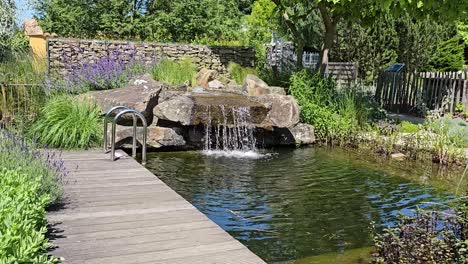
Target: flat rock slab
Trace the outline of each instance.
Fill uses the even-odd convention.
[[[118,153],[121,158],[115,162],[110,161],[109,154],[104,154],[99,151],[84,151],[63,153],[66,166],[70,171],[68,182],[64,187],[65,195],[65,202],[63,206],[48,213],[48,220],[51,227],[50,239],[54,246],[49,253],[62,259],[62,263],[187,263],[266,263],[233,238],[150,172],[123,152]]]

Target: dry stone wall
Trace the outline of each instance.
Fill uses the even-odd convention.
[[[127,61],[134,57],[147,63],[156,62],[165,57],[170,59],[177,60],[189,57],[196,64],[198,68],[206,68],[216,70],[222,74],[227,74],[227,65],[231,61],[247,67],[253,67],[255,59],[255,50],[251,47],[233,47],[217,46],[195,45],[172,43],[161,43],[139,42],[117,41],[51,38],[47,42],[47,56],[49,68],[55,70],[65,72],[78,67],[84,63],[92,63],[99,59],[116,53],[122,60]]]

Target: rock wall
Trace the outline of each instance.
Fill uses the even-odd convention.
[[[93,40],[52,38],[47,40],[47,56],[49,68],[53,70],[58,70],[62,72],[78,67],[83,63],[88,62],[93,62],[100,58],[113,54],[117,54],[127,60],[133,57],[144,61],[150,63],[157,61],[164,57],[175,60],[179,60],[187,57],[191,58],[198,68],[206,68],[216,70],[222,74],[227,73],[227,66],[230,61],[234,62],[244,66],[250,67],[254,66],[255,54],[255,50],[251,47],[237,47],[194,45],[173,43],[161,43],[139,42]]]

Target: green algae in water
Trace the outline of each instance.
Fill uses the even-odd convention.
[[[371,247],[363,247],[365,248],[360,248],[347,250],[342,253],[330,253],[317,256],[313,256],[299,259],[293,263],[297,264],[324,264],[322,263],[331,264],[366,264],[370,262],[371,258],[370,258],[373,248]]]
[[[393,226],[399,212],[410,215],[416,207],[426,207],[444,203],[453,198],[453,192],[462,173],[451,172],[441,177],[440,171],[435,165],[410,162],[397,162],[380,159],[374,156],[350,150],[321,148],[302,148],[300,149],[278,149],[260,159],[246,159],[218,156],[207,156],[199,152],[172,152],[152,154],[147,166],[156,175],[229,233],[269,263],[283,262],[290,263],[334,263],[329,261],[342,258],[350,259],[363,254],[358,250],[372,245],[369,232],[369,223],[374,220],[378,226]]]

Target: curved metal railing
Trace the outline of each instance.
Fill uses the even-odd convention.
[[[146,119],[143,114],[133,109],[131,109],[125,106],[115,106],[110,109],[106,114],[104,121],[104,151],[107,152],[109,151],[108,146],[108,121],[112,113],[117,110],[121,110],[114,118],[112,121],[111,140],[111,146],[110,150],[111,154],[111,160],[114,161],[115,159],[115,148],[116,126],[118,121],[123,115],[127,114],[131,114],[133,118],[133,128],[132,157],[136,159],[137,137],[137,122],[139,118],[143,125],[142,153],[142,164],[146,166],[146,152],[147,130],[147,124]]]

